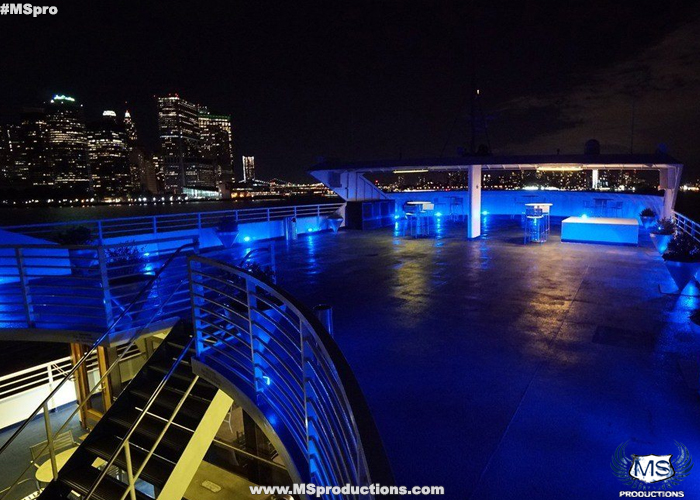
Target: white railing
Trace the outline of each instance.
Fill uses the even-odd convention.
[[[42,402],[65,377],[72,367],[71,358],[67,356],[12,373],[0,377],[0,429],[13,425],[26,419],[26,408],[34,408]],[[74,384],[64,384],[61,388],[51,399],[48,406],[51,410],[77,401],[77,396]],[[128,368],[128,373],[134,373],[138,370],[139,366],[128,366],[142,356],[134,344],[121,360]],[[86,367],[89,379],[93,384],[98,378],[97,356],[93,355],[87,360]],[[126,346],[117,347],[117,354],[122,354]]]
[[[673,213],[673,217],[676,224],[676,227],[693,238],[696,242],[700,243],[700,224],[679,213],[674,211]]]
[[[87,220],[24,225],[4,226],[0,229],[35,237],[50,240],[60,233],[79,226],[87,227],[99,242],[111,238],[126,238],[145,234],[160,235],[177,231],[198,230],[216,227],[223,218],[231,217],[240,223],[268,222],[289,217],[320,217],[330,215],[341,207],[344,203],[325,203],[323,204],[283,206],[170,214],[146,216],[128,217],[112,219]]]

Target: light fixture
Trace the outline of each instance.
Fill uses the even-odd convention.
[[[583,170],[582,166],[578,165],[553,165],[551,166],[537,166],[537,171],[552,172],[568,172],[579,171]]]
[[[408,169],[406,170],[394,170],[393,173],[396,174],[401,174],[420,173],[426,173],[430,171],[427,169]]]

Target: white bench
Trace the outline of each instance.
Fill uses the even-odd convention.
[[[626,218],[578,217],[570,217],[562,221],[561,240],[567,242],[577,242],[600,243],[630,245],[638,245],[639,223],[636,219]]]

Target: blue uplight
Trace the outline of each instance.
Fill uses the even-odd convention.
[[[588,215],[584,213],[584,214],[581,215],[582,220],[583,219],[587,219],[588,217]]]
[[[314,232],[315,230],[315,229],[310,227],[306,230],[309,232]]]
[[[245,236],[243,239],[244,242],[248,242],[251,241],[251,237],[249,236]]]
[[[481,215],[485,216],[489,214],[489,212],[485,210],[481,212]]]
[[[437,212],[435,215],[437,216],[435,217],[441,217],[442,215],[442,213],[441,212]]]
[[[396,220],[400,219],[400,216],[398,215],[394,215],[394,219]]]

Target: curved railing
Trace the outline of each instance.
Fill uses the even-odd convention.
[[[195,364],[199,363],[205,368],[199,374],[224,390],[227,382],[252,403],[265,420],[262,427],[272,427],[284,450],[278,450],[291,461],[290,470],[295,470],[299,480],[325,486],[393,484],[393,477],[376,428],[357,381],[338,347],[319,321],[308,309],[279,287],[261,280],[242,269],[194,255],[190,260],[190,277],[198,355]],[[340,495],[331,498],[360,498]]]

